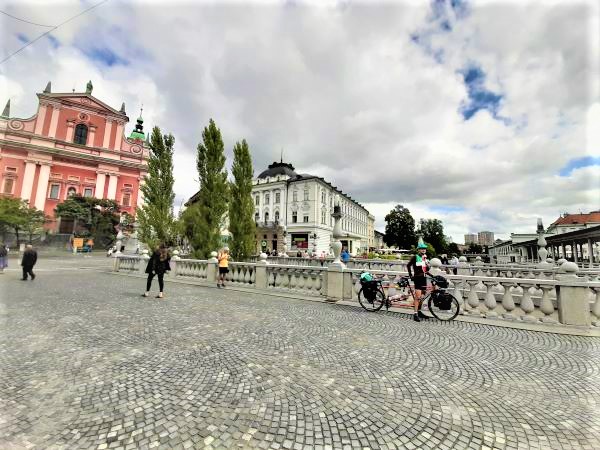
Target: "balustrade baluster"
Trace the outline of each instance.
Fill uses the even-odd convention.
[[[456,279],[451,281],[453,289],[452,290],[454,297],[458,300],[460,309],[460,314],[465,314],[465,307],[464,302],[463,291],[461,290],[461,286],[464,282],[461,280],[456,280]]]
[[[540,303],[540,309],[545,315],[541,320],[542,322],[549,323],[557,323],[557,320],[554,318],[552,316],[555,311],[553,303],[550,297],[550,291],[554,289],[554,287],[549,285],[538,285],[537,287],[543,291],[542,296]]]
[[[515,286],[513,282],[506,283],[501,283],[504,289],[502,301],[502,306],[506,312],[502,315],[506,319],[513,320],[517,318],[511,313],[515,310],[515,305],[513,295],[511,291],[512,287]]]
[[[285,289],[289,288],[289,273],[287,270],[281,269],[277,269],[277,276],[276,280],[278,288],[285,288]]]
[[[476,289],[479,283],[479,280],[468,280],[467,282],[470,287],[467,300],[467,303],[471,309],[467,312],[471,315],[480,315],[479,306],[479,298]]]
[[[296,273],[296,289],[300,291],[304,290],[305,282],[305,270],[303,269],[299,269]]]
[[[496,318],[498,315],[496,311],[494,311],[497,305],[497,303],[494,290],[495,290],[496,282],[491,281],[487,281],[483,283],[486,287],[486,291],[484,305],[486,306],[487,310],[485,314],[485,318]]]
[[[316,272],[312,269],[307,275],[306,286],[307,290],[311,293],[316,290],[316,285],[315,287],[316,281]]]
[[[535,306],[532,299],[530,290],[533,286],[530,284],[521,284],[522,290],[523,288],[523,293],[520,305],[521,310],[526,314],[521,316],[521,320],[529,322],[534,322],[538,320],[532,314],[535,309]]]
[[[322,280],[323,275],[323,271],[319,271],[316,275],[315,289],[321,294],[322,292],[323,278]]]
[[[595,294],[595,299],[590,310],[591,314],[591,321],[592,325],[600,327],[600,288],[592,288],[592,292]]]

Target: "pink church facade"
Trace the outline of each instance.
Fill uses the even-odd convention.
[[[90,81],[85,93],[51,93],[50,82],[43,93],[38,93],[39,103],[36,114],[29,118],[10,118],[10,102],[5,108],[0,121],[0,195],[21,198],[53,219],[47,228],[58,232],[59,222],[54,216],[55,207],[71,194],[114,200],[121,206],[121,210],[135,216],[136,208],[143,203],[140,185],[147,174],[149,146],[144,140],[142,121],[140,117],[135,130],[128,139],[124,134],[125,126],[129,121],[123,104],[120,110],[114,109],[91,95],[92,86]]]

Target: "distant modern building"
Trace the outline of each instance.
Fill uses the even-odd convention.
[[[465,245],[476,244],[478,244],[478,235],[476,234],[465,234],[464,237]]]
[[[488,247],[493,245],[494,243],[494,233],[489,231],[481,231],[478,233],[477,240],[478,244],[482,246],[486,246]]]
[[[93,87],[89,81],[85,92],[53,93],[49,82],[42,93],[38,93],[39,103],[36,113],[28,118],[10,117],[10,99],[0,118],[0,195],[23,199],[52,218],[57,205],[73,194],[101,199],[115,200],[123,210],[133,215],[143,201],[140,186],[148,169],[149,146],[145,141],[142,117],[138,118],[136,127],[129,137],[124,136],[125,127],[129,120],[125,112],[124,103],[118,111],[91,95]],[[60,221],[54,218],[46,227],[52,231],[72,232],[72,219]]]

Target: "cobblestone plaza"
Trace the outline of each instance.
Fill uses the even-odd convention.
[[[88,270],[74,269],[79,263],[43,259],[35,281],[21,282],[14,264],[0,279],[1,301],[0,382],[0,448],[73,449],[135,448],[390,449],[597,449],[600,441],[600,339],[527,331],[461,322],[413,322],[409,316],[393,313],[368,313],[355,307],[167,282],[165,300],[141,297],[144,279],[106,273],[98,269],[108,261],[90,257]]]

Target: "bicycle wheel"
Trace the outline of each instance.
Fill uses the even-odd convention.
[[[374,312],[381,309],[385,303],[385,296],[383,292],[379,290],[376,291],[375,296],[372,300],[367,299],[364,294],[362,287],[358,294],[358,300],[361,305],[365,310]]]
[[[458,300],[451,294],[445,291],[443,292],[437,292],[429,296],[428,307],[433,316],[440,320],[445,321],[453,320],[459,313],[460,307]]]

